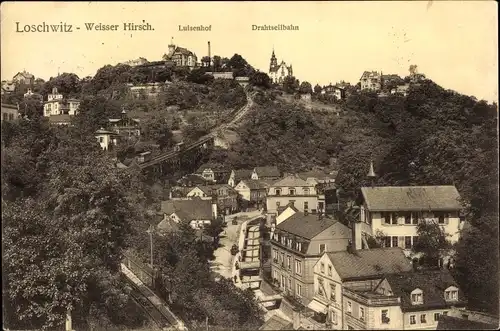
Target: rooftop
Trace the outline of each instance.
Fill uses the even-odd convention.
[[[441,315],[437,326],[436,330],[497,330],[499,326],[498,324],[489,324],[481,322],[468,320],[466,319],[456,317],[448,316]]]
[[[180,218],[185,221],[200,220],[208,220],[212,219],[212,204],[210,200],[204,200],[197,198],[186,200],[169,200],[161,202],[161,212],[167,215],[170,215],[174,213]]]
[[[262,180],[255,180],[249,179],[245,179],[241,181],[251,189],[251,190],[266,189],[270,186],[270,183],[266,181]]]
[[[272,186],[275,187],[293,187],[302,186],[307,187],[314,186],[314,185],[301,178],[297,175],[289,175],[282,179],[275,182]]]
[[[255,171],[259,177],[259,178],[264,177],[280,177],[281,174],[280,173],[279,169],[275,166],[264,166],[262,167],[255,167]]]
[[[370,211],[417,211],[440,210],[446,211],[453,210],[457,210],[461,209],[460,200],[460,196],[455,186],[405,186],[395,187],[361,187],[362,195]]]
[[[445,301],[444,294],[445,289],[451,286],[459,287],[448,270],[445,269],[436,271],[428,271],[410,272],[388,275],[387,279],[395,296],[401,297],[402,301],[402,307],[403,311],[408,310],[420,310],[447,307],[451,305]],[[421,289],[423,293],[423,304],[419,304],[418,306],[412,305],[410,296],[411,292],[417,288]],[[453,305],[465,304],[466,300],[461,291],[459,289],[458,294],[459,301],[453,302]]]
[[[335,269],[343,280],[380,277],[387,274],[399,273],[404,272],[408,272],[412,270],[412,266],[401,248],[378,248],[367,250],[358,250],[353,253],[345,251],[327,253]]]
[[[335,230],[336,233],[341,233],[345,232],[350,235],[350,230],[343,224],[334,219],[324,216],[320,220],[319,215],[310,214],[306,215],[301,212],[297,212],[287,219],[276,226],[277,229],[296,235],[310,240],[333,225],[340,230]]]

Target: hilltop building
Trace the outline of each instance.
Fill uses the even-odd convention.
[[[168,47],[168,53],[163,56],[163,61],[170,61],[174,62],[176,66],[180,66],[187,67],[191,70],[197,66],[197,61],[198,59],[195,53],[185,48],[174,45],[172,40]]]
[[[291,64],[288,66],[283,59],[279,65],[275,54],[274,49],[273,48],[272,56],[270,60],[270,64],[269,75],[273,83],[278,84],[282,84],[286,76],[293,76],[293,69]]]

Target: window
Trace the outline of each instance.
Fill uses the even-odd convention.
[[[291,292],[292,290],[292,279],[290,278],[288,278],[288,288]]]
[[[319,244],[319,252],[320,254],[326,251],[326,244]]]
[[[278,280],[278,272],[275,270],[274,269],[273,276],[273,280],[279,281]]]
[[[393,226],[394,225],[397,225],[398,223],[398,214],[396,213],[392,213],[391,217],[392,221]]]
[[[420,317],[420,322],[423,324],[427,323],[426,318],[426,314],[421,314]]]
[[[412,325],[416,324],[416,315],[410,315],[410,324]]]
[[[291,248],[292,246],[292,239],[287,239],[287,246]]]
[[[289,200],[289,205],[294,206],[295,202],[295,200]]]
[[[336,284],[331,283],[330,286],[330,299],[332,302],[336,302]]]
[[[438,222],[438,224],[445,224],[446,222],[446,218],[448,218],[449,217],[447,213],[441,212],[436,212],[435,214],[435,218],[437,218]]]
[[[322,263],[320,265],[320,272],[323,273],[325,272],[325,265],[326,264]]]
[[[382,324],[387,324],[391,321],[390,320],[388,316],[388,311],[387,309],[383,309],[381,312],[381,320]]]
[[[301,261],[299,260],[295,260],[295,272],[300,275],[301,275],[302,271],[301,268],[302,270],[301,265]]]
[[[276,208],[278,209],[280,207],[280,203],[278,200],[276,203]]]
[[[398,237],[396,236],[392,236],[392,247],[398,247]]]
[[[336,311],[332,310],[331,309],[330,314],[332,324],[336,325],[338,324],[337,320],[337,316]]]
[[[99,137],[99,141],[101,144],[104,140],[104,138],[103,137]]]
[[[275,194],[276,196],[280,196],[281,194],[281,189],[275,189]]]
[[[273,258],[274,262],[276,262],[277,264],[278,260],[278,250],[274,249],[273,252]]]
[[[289,195],[293,195],[291,196],[295,195],[295,189],[293,188],[289,188]]]
[[[411,214],[409,211],[407,214],[406,212],[404,216],[405,218],[404,223],[407,225],[411,225]]]
[[[406,236],[404,237],[405,241],[405,248],[407,249],[411,249],[412,247],[412,237],[410,236]]]
[[[9,120],[14,120],[14,114],[9,114]]]
[[[434,313],[434,321],[439,321],[439,318],[441,314],[439,313]]]
[[[284,253],[281,253],[280,260],[281,263],[285,262],[284,261]]]
[[[290,271],[291,269],[291,256],[288,255],[287,258],[287,266]]]
[[[347,302],[347,314],[352,314],[352,302],[348,301]]]
[[[306,200],[304,203],[304,212],[307,212],[308,210],[308,203]]]
[[[365,317],[365,312],[364,307],[359,307],[359,319],[364,321]]]
[[[385,238],[384,236],[384,247],[391,247],[391,238],[390,236],[386,236]]]
[[[448,316],[448,311],[444,311],[443,314],[444,316]]]
[[[391,222],[391,214],[389,213],[382,213],[382,218],[384,219],[384,223],[386,224],[390,224]]]
[[[324,286],[324,283],[322,278],[320,276],[318,279],[318,293],[320,296],[324,296],[325,295],[323,290]]]
[[[412,304],[419,304],[423,303],[423,292],[422,294],[421,290],[416,290],[412,292],[411,296]]]
[[[301,243],[297,243],[297,249],[298,251],[302,251],[302,244]]]
[[[285,288],[285,276],[283,275],[281,275],[281,287],[284,288]]]
[[[332,276],[332,266],[330,265],[328,265],[328,276]]]
[[[296,284],[296,295],[298,296],[302,296],[302,286],[300,284]]]
[[[411,215],[413,216],[412,219],[412,223],[413,225],[417,225],[418,224],[418,220],[421,216],[421,214],[419,213]]]
[[[324,203],[322,202],[318,202],[318,208],[320,211],[324,211]]]
[[[309,195],[310,193],[310,192],[309,188],[305,188],[303,189],[304,195]]]
[[[458,300],[458,291],[456,290],[449,290],[445,291],[445,300],[447,301],[451,301]]]

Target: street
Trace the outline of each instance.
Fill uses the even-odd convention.
[[[220,237],[220,247],[214,252],[215,260],[210,262],[211,264],[211,270],[219,274],[224,277],[229,278],[233,278],[233,261],[234,257],[232,256],[230,251],[233,244],[238,245],[239,233],[241,230],[241,226],[244,221],[249,220],[256,217],[261,216],[261,212],[257,210],[258,211],[242,212],[226,216],[227,227]],[[232,220],[236,217],[238,224],[233,226]]]

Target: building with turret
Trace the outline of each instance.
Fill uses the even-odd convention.
[[[274,49],[273,48],[272,56],[270,60],[270,64],[269,75],[273,83],[280,84],[282,84],[286,76],[293,76],[293,69],[291,64],[288,66],[285,61],[282,60],[280,64],[278,64],[278,61],[275,55]]]
[[[174,45],[172,40],[168,47],[168,53],[163,56],[163,61],[172,61],[176,66],[180,66],[187,67],[191,69],[197,66],[197,58],[196,54],[189,50],[185,48]]]

